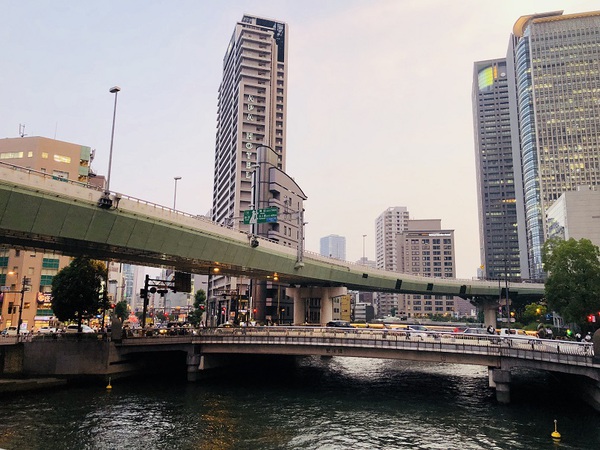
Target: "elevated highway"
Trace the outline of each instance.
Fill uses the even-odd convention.
[[[30,248],[70,255],[84,255],[99,259],[109,259],[149,266],[168,266],[190,273],[209,274],[217,270],[222,274],[238,275],[258,279],[272,279],[276,274],[280,282],[297,287],[335,287],[344,286],[350,289],[385,292],[459,296],[467,299],[498,298],[498,283],[488,281],[429,278],[375,269],[306,252],[299,255],[296,249],[219,225],[202,216],[195,216],[118,193],[110,193],[111,206],[102,205],[103,191],[78,182],[57,178],[43,173],[0,162],[0,245],[22,248]],[[540,299],[544,294],[544,286],[540,284],[508,283],[511,298]]]

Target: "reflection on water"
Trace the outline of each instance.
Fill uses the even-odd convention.
[[[488,388],[487,369],[478,367],[350,358],[304,358],[294,370],[238,371],[225,377],[192,383],[180,379],[114,380],[112,392],[99,385],[78,387],[40,393],[25,393],[2,398],[0,405],[0,448],[61,449],[417,449],[535,449],[541,448],[588,449],[600,448],[600,416],[591,409],[561,393],[551,376],[521,372],[514,376],[513,403],[508,406],[496,404],[494,390]],[[558,421],[563,440],[555,446],[550,439],[554,418]]]

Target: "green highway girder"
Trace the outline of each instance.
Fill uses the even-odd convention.
[[[93,190],[77,197],[64,192],[53,192],[54,184],[68,192],[67,183],[49,180],[36,183],[44,185],[44,189],[4,180],[0,180],[0,244],[10,247],[34,248],[70,255],[84,254],[97,259],[112,259],[142,265],[172,267],[186,272],[209,274],[217,266],[221,273],[263,279],[272,278],[276,272],[280,282],[295,286],[346,286],[350,289],[370,291],[460,296],[464,298],[498,298],[498,282],[489,282],[417,277],[399,273],[383,271],[305,253],[302,265],[297,264],[296,250],[260,239],[258,248],[250,246],[250,236],[210,223],[202,230],[173,220],[141,213],[127,206],[133,201],[123,198],[115,209],[103,209],[97,206],[102,192]],[[509,291],[512,298],[525,296],[536,300],[544,296],[543,285],[511,283]]]

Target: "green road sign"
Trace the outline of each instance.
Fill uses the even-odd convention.
[[[244,211],[243,223],[246,224],[269,223],[277,222],[278,207],[270,207],[262,209],[254,210],[248,210]]]

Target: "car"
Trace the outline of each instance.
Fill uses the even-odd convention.
[[[79,332],[78,325],[76,324],[71,324],[66,327],[65,332],[68,333],[77,333]],[[81,327],[81,333],[93,333],[95,332],[91,327],[82,324]]]
[[[36,332],[39,334],[53,334],[57,332],[57,330],[55,327],[43,326]]]
[[[348,328],[352,328],[351,323],[348,321],[338,320],[334,320],[329,322],[325,325],[328,327]]]
[[[421,325],[415,325],[408,325],[407,328],[407,335],[410,337],[415,337],[420,339],[423,340],[428,336],[428,331],[429,331],[425,326]]]
[[[5,336],[9,337],[13,337],[18,335],[16,334],[22,335],[26,335],[30,332],[26,329],[21,329],[19,333],[17,333],[17,326],[10,326],[6,328],[6,332]]]
[[[484,328],[482,328],[470,327],[461,332],[464,334],[484,335],[489,335],[488,329]]]

